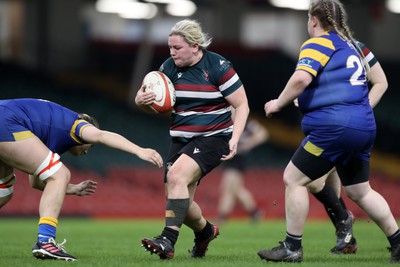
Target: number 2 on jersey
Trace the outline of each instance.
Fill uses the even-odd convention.
[[[352,86],[354,86],[363,85],[366,81],[366,79],[360,79],[360,78],[363,74],[365,70],[363,65],[358,57],[354,55],[350,55],[352,56],[349,56],[346,63],[346,67],[349,69],[350,68],[355,68],[355,70],[349,80]]]

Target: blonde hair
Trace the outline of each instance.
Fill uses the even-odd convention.
[[[309,14],[318,18],[319,22],[321,23],[321,27],[325,30],[335,30],[339,35],[343,39],[352,43],[356,49],[361,58],[362,58],[367,70],[367,78],[369,73],[370,67],[363,53],[361,48],[355,40],[351,31],[347,23],[348,16],[344,7],[342,3],[338,0],[312,0],[310,4]]]
[[[172,28],[170,33],[169,36],[175,35],[179,35],[183,37],[185,41],[186,42],[191,46],[198,44],[201,49],[204,50],[208,48],[212,41],[212,37],[207,33],[203,32],[202,28],[199,22],[198,22],[194,20],[185,19],[176,23]]]

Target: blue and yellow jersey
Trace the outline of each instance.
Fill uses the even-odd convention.
[[[38,137],[52,152],[61,154],[68,150],[74,146],[80,145],[86,143],[80,138],[82,130],[85,126],[90,125],[87,121],[80,119],[77,113],[55,103],[44,100],[24,98],[26,99],[20,99],[0,100],[0,142],[9,141],[16,141],[29,138],[34,135]]]
[[[231,109],[230,104],[224,99],[238,89],[242,83],[230,62],[218,54],[208,51],[204,51],[203,58],[196,65],[181,68],[176,66],[172,58],[168,58],[159,69],[168,76],[174,85],[176,93],[176,103],[174,107],[170,129],[170,134],[173,140],[188,141],[192,138],[200,136],[225,135],[230,137],[233,127],[233,123],[231,117]]]
[[[310,125],[335,125],[364,130],[376,129],[373,112],[368,99],[368,86],[366,78],[366,71],[363,61],[352,43],[345,41],[335,32],[327,32],[321,36],[309,39],[302,45],[296,70],[301,70],[310,73],[314,78],[311,83],[298,98],[299,106],[304,115],[302,123]]]

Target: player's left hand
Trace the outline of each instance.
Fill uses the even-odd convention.
[[[77,184],[70,184],[67,189],[67,194],[81,196],[91,195],[94,194],[97,188],[97,182],[91,180],[87,180]]]

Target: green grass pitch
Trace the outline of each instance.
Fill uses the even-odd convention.
[[[175,256],[172,260],[162,261],[155,254],[151,255],[140,246],[142,238],[154,236],[160,234],[164,224],[163,220],[99,220],[61,217],[57,233],[57,242],[61,242],[66,238],[66,251],[79,259],[75,262],[68,262],[49,260],[38,260],[32,256],[31,249],[36,239],[37,224],[38,220],[30,218],[0,218],[1,236],[0,265],[12,267],[45,266],[82,266],[86,267],[97,266],[113,267],[138,266],[154,266],[229,267],[238,266],[242,267],[251,266],[281,266],[293,264],[297,266],[350,266],[354,267],[381,266],[394,266],[389,262],[390,254],[386,249],[388,243],[384,235],[373,222],[357,220],[354,226],[354,233],[359,245],[357,254],[349,255],[333,255],[329,253],[330,248],[334,246],[335,239],[333,226],[327,221],[307,221],[303,238],[304,262],[300,263],[276,263],[261,261],[256,253],[259,249],[275,247],[285,237],[285,223],[280,220],[265,220],[257,224],[252,224],[246,220],[231,220],[220,227],[220,236],[211,243],[205,259],[193,259],[189,257],[188,251],[193,245],[193,232],[184,225],[175,248]]]

